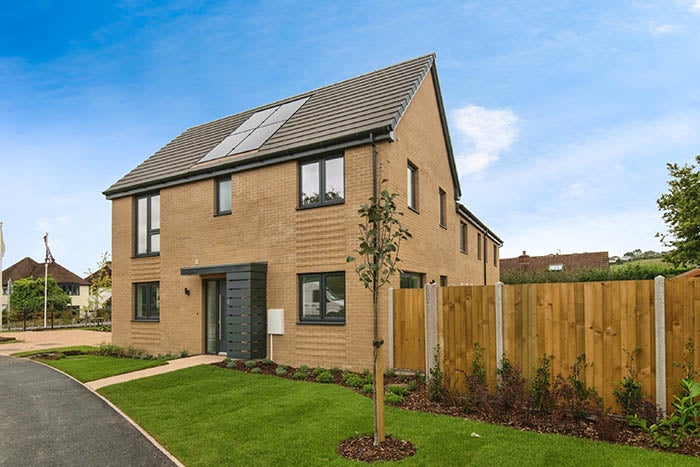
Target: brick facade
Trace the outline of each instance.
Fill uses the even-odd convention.
[[[160,190],[161,238],[160,256],[134,258],[134,199],[130,197],[114,198],[112,212],[113,238],[113,342],[118,345],[132,345],[154,353],[176,352],[185,348],[190,354],[204,353],[204,315],[203,276],[181,274],[181,268],[267,261],[267,308],[284,308],[285,334],[274,338],[274,360],[282,364],[362,369],[371,367],[373,322],[371,295],[362,286],[354,271],[355,265],[345,259],[357,246],[359,216],[356,210],[372,195],[372,145],[364,145],[344,150],[345,200],[343,204],[298,210],[298,162],[292,161],[232,174],[232,211],[230,215],[214,216],[215,179],[201,180]],[[455,191],[432,78],[429,73],[413,98],[397,128],[396,142],[379,142],[376,147],[380,178],[388,179],[384,187],[399,194],[399,209],[405,213],[401,220],[414,237],[402,244],[401,267],[407,271],[423,273],[427,284],[447,275],[448,284],[480,284],[497,282],[499,275],[498,263],[493,261],[493,241],[486,239],[487,261],[477,260],[476,245],[479,226],[468,224],[468,253],[460,253],[460,217],[455,208]],[[299,324],[298,274],[343,271],[346,275],[346,323],[341,325]],[[134,322],[134,282],[160,281],[160,322]],[[408,160],[419,169],[418,213],[406,208],[406,171]],[[385,288],[380,303],[380,334],[387,340],[387,293]],[[439,188],[447,193],[446,227],[439,226]]]

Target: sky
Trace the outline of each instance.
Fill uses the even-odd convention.
[[[597,251],[618,255],[636,249],[661,251],[663,247],[654,234],[666,230],[655,200],[668,189],[667,163],[691,164],[700,147],[700,0],[628,1],[361,1],[124,1],[28,0],[0,5],[0,214],[6,247],[3,268],[27,256],[43,262],[45,232],[55,260],[81,276],[95,269],[102,252],[111,250],[111,207],[101,192],[185,129],[434,51],[463,193],[461,201],[504,241],[501,257]]]

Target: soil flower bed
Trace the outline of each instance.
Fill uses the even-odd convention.
[[[544,413],[532,410],[522,410],[505,413],[487,410],[465,411],[463,395],[450,394],[438,401],[431,400],[425,378],[422,374],[397,374],[390,372],[385,375],[386,403],[404,409],[469,419],[541,433],[558,434],[650,449],[662,450],[652,444],[651,438],[639,428],[631,427],[623,417],[605,414],[581,419],[575,419],[560,412]],[[239,371],[263,374],[302,381],[340,385],[371,398],[371,376],[370,372],[358,373],[334,369],[282,366],[268,360],[245,361],[228,359],[214,365]],[[397,460],[415,453],[415,448],[404,446],[402,458],[389,448],[374,453],[367,453],[367,448],[372,445],[372,438],[368,436],[345,440],[338,448],[338,453],[354,459],[369,462],[384,460]],[[681,441],[680,447],[663,450],[692,456],[700,457],[700,438],[690,437]],[[400,388],[401,397],[388,397],[395,392],[392,388]],[[393,439],[391,443],[402,442]]]

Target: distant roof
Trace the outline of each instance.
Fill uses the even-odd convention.
[[[9,279],[13,281],[30,277],[33,278],[44,278],[44,263],[39,263],[28,257],[26,257],[4,270],[2,278],[4,287]],[[89,282],[55,262],[48,265],[48,274],[56,280],[59,284],[68,283],[76,283],[80,285],[89,285]]]
[[[85,277],[85,282],[92,283],[94,279],[99,279],[102,275],[104,270],[107,276],[112,277],[112,262],[108,261],[103,267]]]
[[[677,278],[691,278],[700,277],[700,267],[696,267],[696,268],[690,270],[676,276],[674,277]]]
[[[521,256],[514,258],[502,258],[500,261],[500,269],[502,274],[515,270],[530,272],[544,271],[549,270],[551,265],[552,270],[577,271],[588,269],[609,269],[608,252],[592,252],[568,254],[554,254],[543,256],[528,256],[524,250]]]
[[[442,125],[457,199],[461,193],[435,66],[434,52],[372,72],[188,129],[166,145],[103,192],[110,199],[223,174],[229,172],[302,157],[320,150],[333,150],[369,142],[370,134],[374,140],[394,139],[393,133],[416,91],[430,71],[433,75]],[[234,150],[214,151],[216,157],[206,157],[227,138],[236,139],[234,133],[255,114],[265,115],[265,109],[309,98],[267,139],[257,148],[238,153]]]

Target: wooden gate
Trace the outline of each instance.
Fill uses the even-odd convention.
[[[393,294],[394,360],[394,368],[401,369],[425,371],[425,301],[423,289],[394,289]]]

